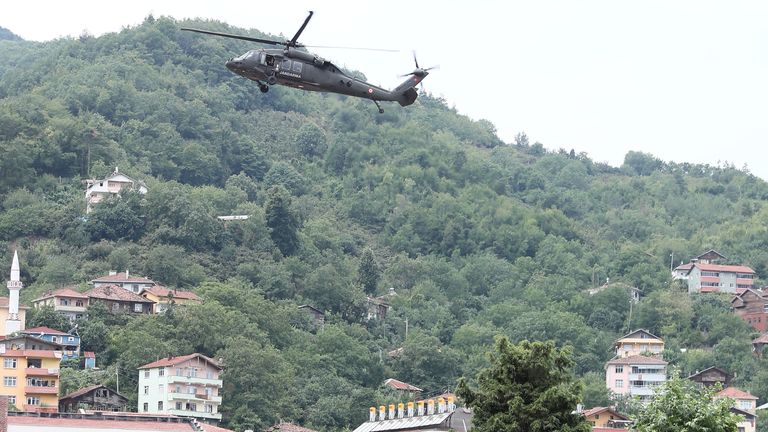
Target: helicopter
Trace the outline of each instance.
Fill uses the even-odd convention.
[[[378,101],[396,101],[402,106],[412,105],[418,96],[415,87],[436,67],[420,68],[414,52],[415,70],[401,77],[409,77],[394,89],[390,91],[371,84],[344,73],[342,69],[325,59],[301,49],[311,47],[298,42],[299,37],[305,29],[315,12],[309,10],[309,14],[299,29],[290,40],[278,41],[184,27],[181,30],[284,47],[269,49],[265,48],[253,49],[237,57],[230,59],[224,64],[230,71],[256,82],[262,93],[267,93],[271,85],[281,85],[308,91],[331,92],[373,100],[381,114],[385,112]]]

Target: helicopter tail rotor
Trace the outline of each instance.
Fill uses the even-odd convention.
[[[440,69],[438,65],[426,68],[421,68],[418,62],[417,57],[414,50],[413,55],[414,63],[416,68],[412,72],[405,74],[399,76],[401,77],[414,76],[418,77],[422,79],[428,75],[430,70]]]

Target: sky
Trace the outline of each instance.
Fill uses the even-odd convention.
[[[564,149],[587,153],[593,160],[619,167],[628,151],[643,151],[666,161],[717,164],[728,162],[768,180],[768,6],[766,1],[653,0],[633,1],[614,0],[438,1],[298,0],[282,3],[260,1],[138,0],[122,2],[82,0],[38,0],[3,4],[0,25],[28,40],[43,41],[61,37],[75,37],[85,32],[96,36],[140,24],[147,15],[215,19],[239,27],[292,37],[311,9],[315,14],[299,41],[306,44],[398,49],[398,53],[321,49],[312,50],[339,65],[363,72],[371,83],[392,89],[414,68],[412,52],[416,52],[421,67],[440,65],[424,80],[424,88],[470,118],[491,120],[503,141],[512,143],[516,134],[525,132],[531,143],[540,142],[549,150]],[[389,104],[384,109],[409,109]]]

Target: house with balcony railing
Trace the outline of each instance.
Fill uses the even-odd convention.
[[[8,396],[8,402],[20,410],[30,412],[58,412],[59,370],[62,353],[58,351],[36,350],[7,350],[4,346],[0,346],[0,357],[3,380],[0,386],[0,395]]]
[[[220,377],[222,368],[218,362],[201,354],[195,353],[189,355],[165,358],[139,367],[139,386],[138,411],[142,413],[157,414],[167,414],[197,418],[201,420],[215,423],[222,419],[219,410],[222,400],[220,392],[222,387],[222,381]]]
[[[666,382],[666,367],[668,363],[660,358],[640,355],[632,355],[627,357],[617,357],[607,362],[605,366],[606,372],[606,387],[616,394],[639,397],[641,402],[651,401],[657,387]]]

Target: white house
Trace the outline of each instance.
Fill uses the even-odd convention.
[[[142,194],[146,194],[148,190],[144,183],[133,179],[123,174],[119,173],[118,167],[115,167],[115,171],[104,179],[99,180],[93,179],[86,180],[86,190],[85,194],[86,202],[86,212],[90,213],[94,205],[111,196],[115,196],[125,188],[129,188],[137,191]]]

